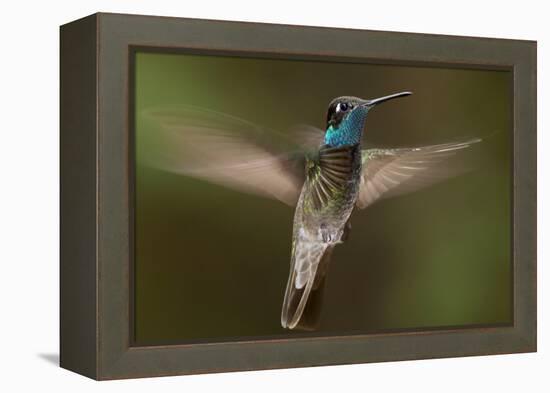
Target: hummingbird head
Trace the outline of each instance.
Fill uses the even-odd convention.
[[[325,144],[333,146],[351,145],[360,143],[365,122],[368,112],[375,106],[383,102],[396,98],[406,96],[412,94],[411,92],[402,92],[374,99],[363,99],[356,97],[348,96],[344,96],[333,99],[329,105],[327,113],[327,127],[325,137]]]

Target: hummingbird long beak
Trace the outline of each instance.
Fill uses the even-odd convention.
[[[406,92],[401,92],[389,95],[374,99],[369,100],[365,100],[364,104],[362,105],[371,107],[386,101],[396,98],[407,96],[412,94],[412,92],[404,91]]]

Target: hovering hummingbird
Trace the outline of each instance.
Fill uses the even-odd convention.
[[[372,148],[362,140],[368,113],[379,104],[400,97],[409,96],[411,92],[402,92],[373,99],[344,96],[333,99],[328,106],[325,131],[309,126],[299,126],[286,136],[233,116],[192,106],[151,109],[143,112],[144,117],[156,124],[154,136],[137,151],[149,165],[176,173],[194,177],[242,191],[276,199],[295,208],[289,274],[282,307],[281,322],[282,328],[312,330],[318,327],[322,296],[332,252],[335,246],[345,241],[351,228],[350,218],[355,209],[363,209],[381,199],[411,192],[459,173],[444,162],[451,157],[481,140],[477,138],[448,143],[410,148]]]

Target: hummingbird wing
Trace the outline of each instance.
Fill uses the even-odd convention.
[[[456,175],[463,173],[465,169],[464,165],[456,164],[450,165],[448,161],[460,152],[482,140],[478,138],[455,142],[411,148],[379,149],[367,149],[362,151],[363,170],[359,195],[356,203],[359,208],[364,208],[381,199],[409,193]]]
[[[318,148],[324,144],[324,139],[325,131],[319,128],[312,125],[306,124],[298,124],[290,128],[291,134],[295,142],[307,151],[311,150],[313,148]]]
[[[150,166],[176,173],[194,177],[240,191],[276,199],[290,206],[295,206],[305,176],[304,172],[306,149],[300,140],[302,133],[291,133],[297,140],[237,117],[199,107],[180,105],[182,106],[147,109],[140,114],[144,122],[138,131],[142,137],[137,148],[137,153],[141,161]]]

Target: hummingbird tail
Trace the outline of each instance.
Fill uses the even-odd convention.
[[[290,275],[287,283],[281,318],[281,322],[282,326],[289,329],[310,330],[315,330],[319,324],[323,296],[326,279],[326,275],[334,246],[326,243],[321,243],[297,242],[293,252]]]

